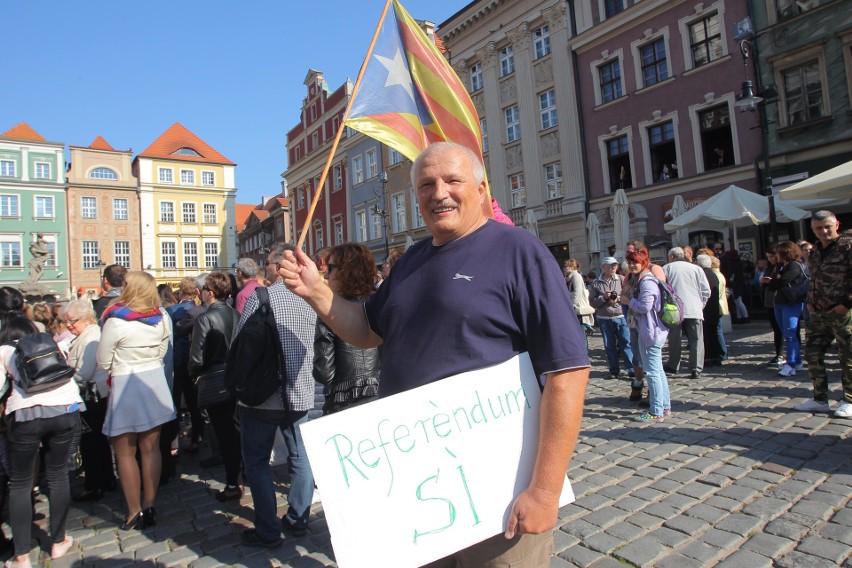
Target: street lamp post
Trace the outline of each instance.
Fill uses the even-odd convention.
[[[762,148],[761,157],[764,169],[763,190],[768,199],[770,226],[770,234],[772,242],[777,242],[777,217],[770,166],[769,151],[768,120],[766,114],[767,99],[774,99],[777,95],[776,85],[761,86],[757,57],[756,38],[750,37],[740,40],[740,47],[743,58],[744,70],[744,79],[741,85],[741,91],[734,106],[741,112],[753,112],[758,111],[758,126],[760,130]],[[753,69],[756,86],[748,78],[748,62],[752,52],[754,50]]]
[[[374,207],[374,214],[382,216],[384,239],[385,259],[389,258],[388,214],[386,202],[386,186],[389,180],[386,171],[382,171],[379,175],[378,179],[381,185],[381,190],[374,189],[374,193],[377,199],[381,201],[382,206],[380,208],[378,200]]]

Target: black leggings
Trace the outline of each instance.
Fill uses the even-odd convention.
[[[238,420],[235,415],[236,405],[236,400],[232,398],[226,402],[208,407],[207,412],[216,435],[224,464],[226,476],[226,483],[232,487],[239,484],[242,460],[241,455],[240,433],[238,427]]]
[[[30,421],[16,422],[13,413],[9,418],[7,433],[10,463],[10,492],[9,507],[11,512],[9,521],[12,529],[16,556],[30,553],[33,508],[31,500],[35,460],[41,443],[45,449],[44,460],[49,489],[49,515],[50,535],[54,544],[64,541],[67,516],[70,501],[69,478],[67,470],[67,461],[74,432],[80,427],[79,411],[48,418],[38,418]]]

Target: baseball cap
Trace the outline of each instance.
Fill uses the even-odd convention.
[[[618,264],[618,260],[616,258],[612,257],[605,257],[602,261],[602,265],[617,264]]]

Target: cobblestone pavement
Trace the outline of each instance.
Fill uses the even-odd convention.
[[[561,510],[552,567],[589,566],[600,568],[631,566],[680,567],[852,567],[852,420],[792,411],[793,404],[809,396],[810,383],[805,373],[786,379],[766,364],[771,354],[771,332],[766,321],[736,326],[728,341],[732,360],[694,381],[683,375],[670,378],[673,414],[665,423],[641,424],[631,420],[641,407],[627,401],[629,382],[607,379],[600,335],[591,338],[590,347],[594,364],[579,443],[569,472],[578,499]],[[47,504],[43,496],[37,502],[38,545],[30,557],[54,568],[70,566],[104,566],[117,568],[126,565],[214,567],[220,565],[315,567],[335,565],[321,505],[314,506],[309,534],[298,538],[286,535],[282,546],[274,551],[241,547],[238,534],[252,520],[251,499],[247,494],[240,502],[218,503],[212,494],[222,488],[222,468],[202,469],[197,462],[209,452],[205,447],[199,455],[181,454],[180,477],[160,488],[157,527],[141,532],[118,531],[124,510],[120,491],[108,494],[100,502],[71,506],[67,530],[76,541],[72,552],[57,560],[45,560]],[[286,480],[282,468],[276,468],[281,512],[286,509]],[[835,399],[839,396],[837,372],[830,374]],[[831,355],[829,368],[837,369],[836,356]]]

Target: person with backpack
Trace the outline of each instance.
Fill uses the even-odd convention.
[[[29,393],[22,373],[32,368],[28,365],[22,365],[24,356],[16,344],[38,332],[36,326],[26,317],[17,317],[8,321],[0,332],[0,392],[10,391],[5,410],[9,460],[10,486],[9,511],[15,551],[13,558],[6,562],[8,568],[31,568],[29,555],[32,547],[32,522],[33,508],[31,500],[36,459],[41,445],[45,448],[44,461],[49,490],[50,533],[52,544],[50,554],[53,559],[61,558],[73,545],[73,539],[65,533],[70,497],[70,491],[67,464],[74,433],[80,426],[80,411],[83,406],[78,387],[72,378],[74,370],[68,366],[67,378],[44,390]],[[28,377],[36,382],[41,377]]]
[[[802,255],[801,249],[793,241],[783,241],[776,246],[776,253],[780,266],[767,286],[773,293],[775,317],[782,331],[785,340],[786,350],[786,364],[779,369],[778,374],[786,377],[795,376],[797,370],[803,370],[801,347],[797,334],[797,330],[804,305],[809,285],[809,280],[801,263]]]
[[[229,350],[226,366],[226,382],[232,384],[238,400],[242,453],[246,476],[250,489],[255,512],[254,527],[241,532],[241,542],[246,546],[272,548],[280,546],[282,529],[293,536],[306,535],[314,489],[314,480],[299,426],[308,420],[308,413],[314,406],[315,387],[313,373],[314,340],[317,316],[307,303],[285,287],[276,270],[286,250],[293,251],[296,247],[289,243],[277,243],[272,246],[266,262],[267,274],[274,283],[267,288],[259,287],[246,303]],[[280,429],[288,452],[287,468],[290,480],[290,489],[287,496],[288,510],[282,519],[277,518],[277,503],[270,461],[276,433]],[[237,378],[234,384],[228,379],[233,370]]]
[[[682,343],[682,331],[686,333],[689,353],[688,365],[691,379],[699,379],[704,366],[703,309],[711,294],[709,283],[703,270],[694,264],[686,262],[682,247],[674,247],[668,251],[668,263],[663,268],[668,282],[683,302],[682,323],[670,328],[669,357],[665,372],[669,374],[677,374],[681,363]]]
[[[622,304],[628,306],[635,319],[635,327],[637,331],[639,350],[649,394],[649,410],[635,417],[636,422],[662,422],[671,412],[671,405],[668,381],[663,367],[662,356],[662,348],[666,341],[669,331],[660,318],[659,312],[662,308],[662,292],[659,281],[650,273],[650,259],[646,250],[637,250],[626,255],[629,270],[635,277],[635,284],[630,295],[622,294],[620,300]]]

